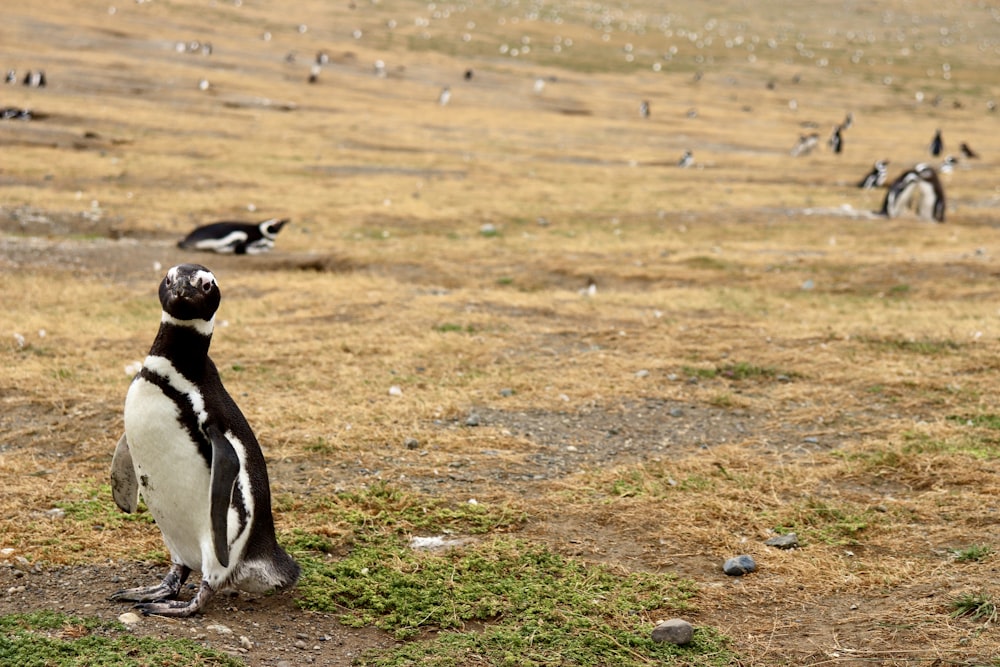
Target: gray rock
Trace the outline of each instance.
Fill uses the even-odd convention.
[[[657,642],[666,643],[671,643],[677,645],[686,645],[693,639],[694,627],[688,622],[679,618],[676,618],[661,622],[652,630],[652,639]]]
[[[409,437],[404,440],[404,445],[406,448],[411,450],[419,448],[419,441],[415,438]]]
[[[469,427],[478,427],[481,423],[479,415],[476,413],[471,413],[465,421],[465,425]]]
[[[756,571],[757,567],[753,558],[749,555],[741,555],[736,557],[730,558],[723,563],[723,570],[727,575],[734,576],[739,576]]]
[[[800,547],[796,533],[787,533],[789,534],[773,536],[765,541],[765,545],[775,547],[781,549],[792,549]]]

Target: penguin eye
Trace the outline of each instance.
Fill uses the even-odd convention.
[[[203,289],[206,293],[210,292],[213,284],[211,281],[207,281],[202,284]]]
[[[167,275],[164,279],[164,283],[166,286],[170,286],[172,282],[170,275]]]

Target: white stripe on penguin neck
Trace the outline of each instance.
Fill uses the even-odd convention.
[[[188,327],[193,329],[205,336],[211,336],[214,330],[214,326],[215,316],[208,320],[199,319],[183,320],[174,317],[165,311],[162,311],[161,319],[161,323],[171,324],[175,326]]]

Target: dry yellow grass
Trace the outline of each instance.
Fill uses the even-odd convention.
[[[996,590],[988,576],[996,562],[957,564],[950,550],[998,543],[996,431],[951,418],[997,415],[996,205],[1000,145],[987,104],[997,97],[995,19],[972,3],[892,2],[883,7],[722,2],[665,13],[651,0],[604,12],[580,2],[541,8],[473,3],[206,3],[184,0],[122,5],[43,0],[14,11],[0,26],[8,67],[46,69],[48,88],[3,87],[2,106],[28,106],[48,117],[28,123],[0,122],[1,322],[0,546],[53,564],[139,558],[163,549],[150,526],[125,522],[109,533],[44,518],[54,503],[86,497],[105,481],[127,382],[125,365],[144,356],[158,321],[155,286],[165,266],[191,258],[172,246],[192,225],[224,218],[292,217],[272,257],[193,257],[214,269],[224,291],[213,355],[267,450],[276,494],[297,499],[383,480],[424,491],[526,506],[532,518],[524,533],[560,549],[634,568],[676,570],[702,584],[694,620],[731,634],[749,664],[983,664],[1000,654],[992,629],[948,617],[948,600],[964,590]],[[939,126],[952,153],[965,140],[983,155],[947,175],[948,223],[872,217],[884,193],[853,188],[875,159],[889,157],[891,177],[921,159]],[[856,116],[842,155],[788,156],[799,135],[816,130],[822,141],[848,111]],[[762,563],[761,572],[734,582],[718,573],[722,558],[748,551]],[[805,549],[780,553],[761,544],[780,525],[807,529]],[[774,373],[730,380],[714,372],[737,363]],[[332,58],[315,85],[307,85],[308,64],[319,49]],[[178,53],[174,44],[193,39],[213,42],[212,56]],[[641,407],[649,401],[681,406],[703,423]],[[461,426],[474,410],[491,415],[478,429]],[[310,526],[308,518],[284,513],[281,527]],[[606,434],[618,428],[638,438],[627,446]],[[674,166],[685,149],[695,152],[695,168]],[[443,84],[454,91],[448,107],[436,103]],[[373,76],[375,60],[385,60],[388,77]],[[651,100],[651,118],[638,117],[642,99]],[[578,293],[593,278],[596,296]]]

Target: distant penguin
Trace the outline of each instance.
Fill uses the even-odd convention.
[[[874,163],[872,170],[859,182],[857,187],[864,189],[870,189],[884,185],[887,178],[887,172],[888,160],[879,160]]]
[[[945,174],[949,174],[953,172],[955,166],[958,162],[957,158],[951,155],[947,155],[943,161],[939,169],[940,173]]]
[[[931,155],[935,157],[940,156],[943,151],[943,142],[941,130],[937,129],[935,134],[928,148]]]
[[[10,84],[15,84],[17,81],[17,74],[15,70],[11,69],[12,70],[8,70],[5,79],[5,83]]]
[[[687,168],[691,166],[694,162],[693,153],[688,149],[682,156],[678,162],[678,167],[683,168]]]
[[[650,114],[650,103],[646,100],[641,101],[639,109],[640,117],[645,118],[649,118]]]
[[[23,79],[22,84],[25,86],[38,88],[45,87],[47,83],[44,71],[38,70],[40,71],[28,71]]]
[[[474,70],[470,68],[471,69],[466,69],[463,76],[464,80],[469,81],[471,81],[474,77]]]
[[[438,101],[439,105],[446,106],[449,102],[451,98],[451,92],[449,86],[444,86],[439,94]]]
[[[960,146],[960,149],[964,157],[971,159],[975,159],[980,156],[966,143],[962,142]]]
[[[893,219],[909,208],[913,208],[918,216],[940,222],[945,221],[945,196],[943,188],[934,168],[925,163],[921,163],[900,175],[890,186],[883,203],[881,214]]]
[[[834,129],[828,141],[829,146],[834,153],[839,154],[841,153],[843,149],[842,126],[837,125]]]
[[[310,66],[310,72],[307,80],[309,84],[314,84],[318,81],[321,70],[321,66],[315,63]]]
[[[324,51],[319,51],[316,55],[315,60],[315,64],[318,65],[323,66],[328,64],[330,60],[328,53]]]
[[[816,132],[810,134],[800,136],[799,140],[791,152],[791,156],[795,157],[809,154],[813,150],[815,149],[819,141],[819,136]]]
[[[841,126],[844,131],[852,127],[854,121],[854,117],[852,112],[847,112],[844,120]]]
[[[270,251],[273,247],[277,235],[289,219],[270,218],[259,223],[250,223],[227,221],[218,222],[198,227],[177,244],[182,249],[208,251],[224,254],[259,254]]]
[[[162,533],[173,564],[159,585],[120,590],[111,595],[112,600],[137,602],[136,608],[147,614],[186,617],[199,612],[214,593],[229,587],[259,593],[292,587],[301,573],[298,564],[276,543],[266,462],[251,428],[222,383],[208,352],[221,295],[214,274],[202,265],[184,264],[171,268],[158,286],[162,312],[159,330],[142,367],[129,386],[124,407],[125,432],[115,449],[111,471],[112,492],[115,502],[124,512],[135,512],[140,495]],[[191,600],[177,600],[183,584],[194,569],[201,573],[200,588]]]

